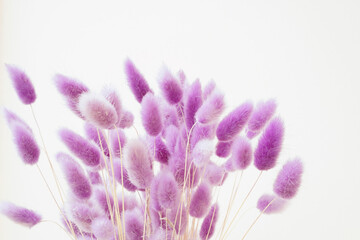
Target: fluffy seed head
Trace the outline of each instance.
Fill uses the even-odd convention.
[[[25,226],[30,228],[37,224],[41,221],[41,216],[33,211],[22,207],[16,206],[16,205],[9,202],[1,202],[0,205],[0,213],[4,215],[10,219],[11,220],[17,223]]]
[[[199,79],[196,80],[196,81],[192,83],[192,84],[187,91],[186,95],[184,108],[185,120],[187,128],[189,129],[192,127],[195,122],[195,114],[202,104],[203,100],[202,99],[202,94],[201,85]]]
[[[210,186],[206,183],[201,183],[196,190],[192,196],[190,204],[189,211],[190,215],[197,218],[202,218],[207,212],[211,203],[211,190]]]
[[[125,71],[127,78],[129,86],[136,99],[140,104],[142,100],[142,99],[147,93],[151,91],[148,84],[144,78],[136,68],[135,66],[130,59],[127,59],[125,63]]]
[[[24,126],[30,133],[33,133],[32,130],[25,121],[22,120],[19,116],[5,108],[3,109],[5,118],[6,119],[8,124],[11,129],[12,127],[13,126],[17,124],[20,124]]]
[[[134,121],[134,116],[131,112],[127,111],[123,111],[122,116],[120,120],[117,125],[120,128],[128,128],[132,126]]]
[[[72,153],[76,156],[83,161],[84,164],[90,167],[95,167],[99,165],[100,164],[100,160],[101,154],[98,147],[85,139],[83,137],[68,129],[61,129],[59,132],[60,137],[63,142]],[[106,145],[105,141],[103,144]]]
[[[225,158],[229,156],[231,151],[231,146],[232,148],[233,141],[226,141],[228,142],[219,141],[216,146],[216,155],[219,157]]]
[[[163,164],[168,164],[168,161],[171,155],[166,145],[162,139],[161,136],[157,136],[157,137],[149,139],[149,148],[151,152],[152,155],[155,156],[155,160]],[[155,149],[155,153],[154,155],[154,151]]]
[[[267,101],[259,103],[256,107],[248,123],[248,137],[251,138],[255,137],[263,128],[266,124],[271,118],[274,114],[277,106],[275,100],[271,99]]]
[[[260,211],[264,211],[264,213],[267,214],[278,213],[282,211],[286,205],[287,201],[283,199],[279,198],[274,195],[263,194],[259,199],[257,203],[257,207]],[[264,210],[266,208],[265,212]]]
[[[99,149],[103,149],[104,154],[109,157],[109,149],[104,135],[102,131],[99,128],[99,133],[95,126],[87,122],[86,122],[84,126],[86,137],[90,140],[94,141],[99,148]],[[100,134],[100,138],[99,140],[99,136]]]
[[[136,240],[143,239],[143,233],[144,229],[143,224],[144,224],[143,217],[142,213],[137,209],[132,209],[134,210],[129,210],[125,211],[125,216],[124,216],[126,220],[125,223],[126,239],[131,240]]]
[[[157,177],[159,178],[159,183],[157,191],[157,195],[159,203],[163,208],[168,209],[173,209],[177,207],[180,199],[179,188],[178,190],[178,185],[173,175],[169,172],[165,171],[166,172],[160,172]]]
[[[242,104],[235,109],[222,119],[217,128],[216,132],[217,138],[221,141],[228,141],[232,139],[243,129],[247,122],[251,114],[253,109],[253,105],[249,102],[245,102],[247,103]]]
[[[172,75],[168,69],[164,67],[160,75],[160,88],[165,99],[171,104],[175,104],[179,103],[182,98],[183,94],[182,88],[180,84],[176,78]]]
[[[13,65],[10,65],[6,64],[6,67],[8,71],[9,75],[12,80],[12,82],[17,94],[22,102],[25,104],[32,104],[36,99],[36,95],[35,90],[29,77],[21,70],[17,67]]]
[[[203,99],[206,100],[211,94],[215,89],[216,88],[216,84],[215,81],[212,80],[210,81],[205,85],[203,93]]]
[[[202,167],[207,164],[210,160],[210,158],[213,154],[213,150],[214,148],[213,143],[211,140],[207,139],[202,139],[196,144],[191,154],[193,162],[197,167]]]
[[[109,134],[111,150],[112,150],[113,156],[120,158],[122,153],[123,153],[125,144],[126,144],[126,137],[124,132],[120,129],[112,129]],[[120,140],[120,145],[119,143]],[[120,148],[121,146],[121,150]]]
[[[99,212],[94,208],[88,204],[84,203],[85,202],[74,201],[70,201],[65,203],[65,206],[66,216],[68,216],[72,222],[73,222],[83,231],[87,232],[91,232],[91,228],[92,220],[99,216]]]
[[[146,145],[141,139],[135,139],[128,142],[127,146],[125,147],[124,156],[125,156],[124,161],[125,168],[127,169],[130,181],[139,189],[144,189],[150,186],[152,180],[154,175],[152,170],[151,159]]]
[[[114,158],[113,160],[114,172],[115,178],[117,182],[121,184],[123,183],[123,187],[129,191],[133,192],[133,191],[137,190],[137,187],[130,181],[129,177],[128,172],[125,167],[125,164],[123,163],[121,168],[121,160],[118,158]],[[121,170],[122,168],[122,172]]]
[[[114,236],[114,232],[115,230],[113,225],[111,221],[108,217],[98,217],[92,221],[91,228],[92,231],[91,231],[95,236],[98,239],[110,239]]]
[[[77,115],[82,118],[84,118],[82,114],[80,112],[77,107],[78,102],[81,94],[89,91],[88,87],[83,84],[83,83],[60,74],[56,74],[54,78],[55,84],[57,88],[57,89],[65,98],[70,109]]]
[[[296,160],[289,161],[285,164],[279,173],[275,181],[274,186],[274,192],[279,196],[282,198],[287,199],[293,198],[296,194],[301,183],[301,179],[303,172],[303,167],[302,162],[298,159],[294,159]]]
[[[117,120],[116,124],[118,124],[121,119],[122,115],[122,104],[118,92],[113,89],[115,88],[107,88],[103,89],[103,92],[102,92],[105,97],[114,107],[117,114]]]
[[[221,185],[224,178],[225,172],[224,168],[223,168],[219,166],[214,163],[210,162],[207,166],[205,172],[205,179],[213,186],[219,186]]]
[[[24,163],[32,165],[37,163],[39,159],[40,153],[40,149],[31,131],[30,133],[28,129],[25,125],[18,123],[13,123],[11,126],[11,130],[13,135],[13,139],[16,146],[19,154]]]
[[[283,139],[284,131],[284,127],[283,123],[280,118],[274,118],[269,124],[260,138],[256,149],[254,155],[254,163],[256,167],[260,170],[268,170],[274,167],[277,159],[281,150]]]
[[[64,153],[59,153],[56,157],[64,173],[66,181],[67,181],[70,187],[71,191],[74,195],[75,196],[80,199],[85,200],[90,198],[92,192],[91,185],[84,171],[78,163],[68,155]]]
[[[113,105],[106,100],[105,97],[91,93],[91,92],[81,94],[79,101],[78,108],[87,121],[99,128],[112,129],[118,120],[118,116],[116,111]]]
[[[216,125],[217,124],[203,124],[197,123],[194,127],[192,132],[191,135],[190,144],[192,150],[198,142],[202,139],[211,139],[215,137]]]
[[[198,122],[205,124],[214,122],[219,118],[225,107],[224,96],[224,95],[218,92],[213,92],[204,102],[203,104],[198,110],[195,115],[195,119],[196,118]]]
[[[158,100],[152,93],[147,93],[144,97],[141,104],[142,106],[141,110],[142,122],[145,129],[149,135],[154,136],[158,135],[161,131],[163,127],[163,122],[161,113]]]
[[[185,231],[188,223],[188,219],[187,210],[186,206],[183,206],[183,208],[178,210],[177,208],[171,210],[169,214],[168,213],[168,218],[174,226],[175,228],[176,233],[182,235]],[[164,229],[166,229],[166,225],[168,230],[171,229],[170,231],[174,230],[173,229],[172,226],[165,224],[161,227]]]
[[[213,235],[215,231],[215,227],[218,219],[218,212],[219,212],[218,208],[219,208],[218,204],[214,204],[204,219],[202,223],[201,228],[199,233],[201,240],[205,240],[210,239]]]
[[[242,170],[247,168],[250,164],[252,160],[252,151],[251,144],[248,140],[243,137],[238,137],[234,142],[232,148],[232,160],[235,167]]]

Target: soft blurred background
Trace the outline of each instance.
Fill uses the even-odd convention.
[[[360,211],[360,37],[360,2],[356,0],[305,0],[167,1],[113,1],[65,0],[61,1],[39,0],[0,0],[1,24],[0,41],[0,105],[14,111],[26,120],[37,133],[30,109],[18,100],[4,67],[4,63],[15,63],[26,71],[34,83],[38,96],[34,108],[51,158],[64,147],[57,138],[57,129],[66,126],[82,133],[82,122],[66,108],[64,102],[55,89],[52,78],[55,73],[61,73],[79,79],[96,92],[109,83],[118,89],[127,108],[138,114],[139,106],[130,93],[125,81],[123,62],[128,57],[132,59],[158,94],[157,76],[162,65],[166,65],[174,72],[183,69],[190,82],[197,78],[204,84],[213,78],[225,94],[228,105],[227,111],[246,100],[258,101],[274,97],[279,104],[278,113],[284,120],[286,127],[284,147],[277,168],[265,173],[244,208],[244,213],[228,239],[239,239],[257,216],[256,200],[263,193],[270,193],[275,175],[286,160],[298,156],[304,161],[305,169],[301,191],[282,214],[263,216],[248,235],[246,239],[300,239],[360,239],[358,218]],[[0,117],[0,200],[7,200],[39,211],[45,219],[59,221],[59,214],[36,168],[23,165],[12,143],[12,138],[4,119]],[[47,239],[58,240],[67,239],[66,235],[57,225],[46,222],[29,230],[15,224],[0,215],[0,239]],[[240,194],[236,201],[239,205],[258,173],[252,165],[245,173],[240,188]],[[220,204],[223,215],[232,187],[231,179],[221,192]],[[50,180],[51,175],[43,152],[39,163]],[[136,119],[136,125],[141,128],[140,121]]]

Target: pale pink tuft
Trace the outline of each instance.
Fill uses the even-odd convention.
[[[125,156],[124,161],[125,168],[127,169],[130,181],[137,187],[141,189],[149,188],[154,175],[152,168],[151,157],[149,154],[146,144],[139,139],[129,141],[125,149],[124,156]]]
[[[87,121],[99,128],[109,129],[114,128],[115,124],[117,123],[118,119],[117,113],[113,105],[106,100],[104,96],[97,95],[90,92],[88,93],[84,93],[80,95],[79,101],[78,108]]]
[[[279,213],[280,212],[285,208],[287,201],[283,199],[279,198],[274,195],[263,194],[259,199],[257,203],[257,207],[260,211],[264,211],[265,214]],[[266,207],[266,211],[265,209]]]
[[[246,138],[242,137],[239,137],[235,139],[235,140],[232,147],[232,156],[231,156],[233,163],[234,167],[238,169],[243,170],[247,168],[250,164],[252,160],[253,154],[251,144]]]
[[[260,102],[256,107],[248,123],[248,132],[247,137],[252,138],[259,134],[263,128],[275,113],[277,105],[275,101],[275,100],[272,99],[265,102]]]
[[[198,110],[195,115],[195,117],[197,121],[203,124],[212,123],[212,122],[216,122],[225,108],[224,95],[218,92],[213,92],[204,102],[203,104]]]
[[[301,184],[301,180],[303,172],[303,167],[302,162],[298,159],[294,159],[296,160],[289,161],[285,164],[279,173],[275,181],[274,186],[274,192],[279,196],[285,199],[288,199],[292,198],[296,195]]]
[[[142,106],[141,110],[142,122],[145,129],[149,135],[154,136],[158,135],[161,131],[163,127],[163,122],[160,108],[158,99],[151,93],[147,93],[144,97],[141,104]]]
[[[190,215],[197,218],[202,218],[207,212],[211,203],[211,190],[210,186],[206,183],[201,183],[193,194],[191,200],[189,210]]]

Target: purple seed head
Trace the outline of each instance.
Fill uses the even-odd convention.
[[[216,155],[219,157],[225,158],[229,156],[231,151],[231,146],[232,148],[233,141],[226,141],[228,142],[219,141],[216,146]]]
[[[184,109],[185,119],[186,125],[189,130],[194,124],[195,122],[195,115],[198,110],[201,106],[203,101],[202,98],[202,94],[201,85],[199,79],[197,79],[189,88],[186,93]]]
[[[84,202],[74,201],[70,201],[66,203],[65,208],[66,214],[72,222],[73,222],[83,231],[87,232],[91,232],[91,228],[92,220],[99,216],[99,212],[95,208]]]
[[[213,92],[204,102],[203,104],[198,110],[195,115],[195,117],[197,121],[203,124],[211,123],[216,122],[225,108],[224,95],[218,92]]]
[[[72,153],[76,156],[83,161],[84,164],[90,167],[97,167],[100,163],[101,154],[98,147],[94,144],[86,140],[86,139],[72,131],[68,129],[61,129],[59,132],[60,137],[63,142]],[[105,144],[106,146],[106,143],[102,143]]]
[[[201,239],[201,240],[205,240],[210,239],[213,235],[215,231],[215,228],[218,218],[219,207],[217,203],[213,205],[212,206],[210,210],[204,219],[201,226],[199,234]]]
[[[122,116],[120,120],[117,125],[120,128],[128,128],[132,126],[134,121],[134,116],[131,112],[127,111],[123,111]]]
[[[170,172],[166,171],[163,171],[158,174],[157,178],[159,178],[159,184],[157,190],[157,196],[159,203],[163,208],[168,209],[173,209],[177,207],[179,203],[180,199],[180,193],[178,187],[178,185],[174,177]]]
[[[158,190],[160,182],[161,179],[157,176],[160,176],[158,175],[152,180],[150,188],[150,205],[152,209],[158,212],[159,212],[163,209],[162,208],[159,202],[158,195]]]
[[[101,148],[107,157],[111,156],[109,154],[109,149],[107,144],[106,139],[102,131],[99,128],[99,132],[98,130],[95,126],[91,124],[86,122],[84,126],[86,137],[90,140],[94,141],[101,151]],[[99,138],[100,135],[100,140]]]
[[[169,151],[173,154],[175,151],[175,149],[179,133],[179,129],[173,125],[170,125],[170,126],[166,128],[165,134],[165,138],[166,144],[168,148]]]
[[[150,187],[151,181],[154,175],[152,168],[151,158],[148,151],[146,144],[139,139],[129,141],[125,149],[124,154],[125,158],[124,159],[124,163],[125,167],[128,171],[129,178],[132,183],[138,188],[143,189]]]
[[[179,127],[179,123],[180,121],[176,107],[172,105],[166,104],[163,101],[162,104],[161,109],[162,109],[164,129],[169,126],[172,125]]]
[[[277,159],[280,153],[283,140],[284,131],[284,127],[283,123],[280,118],[274,118],[269,124],[260,138],[256,149],[254,155],[254,163],[256,167],[260,170],[268,170],[274,167],[276,164]]]
[[[206,165],[210,160],[210,158],[213,154],[214,145],[212,141],[208,139],[202,139],[197,143],[191,153],[192,159],[193,162],[196,167],[202,167]]]
[[[232,139],[239,133],[240,133],[246,124],[252,112],[253,108],[253,107],[252,103],[248,102],[245,103],[239,106],[222,119],[217,128],[216,132],[217,138],[221,141],[228,141]]]
[[[271,118],[274,114],[277,106],[275,100],[272,99],[265,102],[262,102],[257,105],[248,123],[248,137],[251,138],[255,137],[263,128]]]
[[[223,165],[224,170],[229,173],[229,172],[233,172],[237,170],[237,168],[236,168],[234,163],[233,158],[229,158]]]
[[[116,124],[118,124],[120,120],[121,122],[122,112],[122,104],[118,92],[113,89],[115,88],[107,88],[103,89],[103,92],[102,92],[105,97],[114,107],[117,114],[117,119],[118,119]]]
[[[12,82],[17,94],[22,102],[25,104],[32,104],[36,99],[36,95],[35,90],[29,77],[21,70],[17,67],[13,65],[10,65],[6,64],[6,67],[8,71],[9,75],[12,80]]]
[[[219,166],[214,163],[210,162],[206,167],[205,174],[205,178],[208,182],[210,184],[213,186],[219,186],[221,185],[224,178],[225,172],[224,168],[223,168]]]
[[[113,156],[120,158],[122,153],[123,153],[123,150],[126,143],[126,137],[124,132],[120,129],[113,129],[115,130],[111,130],[109,134],[111,150],[113,154]],[[119,143],[120,140],[120,145]],[[121,150],[120,148],[121,146]]]
[[[64,153],[59,153],[56,157],[61,167],[63,172],[64,172],[65,178],[68,183],[72,193],[78,198],[84,200],[89,199],[91,195],[92,191],[90,182],[86,175],[84,171],[78,163],[68,155]]]
[[[172,75],[168,69],[164,67],[161,74],[160,79],[160,88],[164,97],[170,105],[171,104],[176,104],[180,102],[182,98],[183,94],[182,88],[180,84],[176,78]]]
[[[189,210],[190,215],[197,218],[202,218],[207,212],[210,206],[211,202],[211,190],[210,186],[206,183],[201,183],[193,194],[191,200]]]
[[[155,156],[155,160],[163,164],[168,164],[169,159],[171,155],[166,145],[162,139],[160,135],[156,137],[155,138],[155,139],[152,137],[148,139],[149,144],[149,148],[152,155]],[[155,149],[155,153],[154,155],[154,151]]]
[[[5,108],[3,109],[5,118],[6,119],[8,124],[11,129],[13,127],[11,126],[18,124],[22,125],[31,133],[33,133],[32,129],[29,126],[26,122],[22,120],[19,116]]]
[[[83,83],[60,74],[58,74],[54,76],[54,78],[55,84],[59,92],[63,95],[66,100],[68,105],[73,112],[81,118],[85,118],[84,117],[77,108],[77,105],[79,101],[79,98],[81,94],[89,91],[88,87],[83,84]]]
[[[243,170],[247,168],[250,164],[251,163],[253,154],[251,144],[246,138],[242,137],[239,137],[235,139],[235,140],[232,147],[232,159],[234,167],[238,169]]]
[[[94,197],[99,207],[106,215],[106,216],[110,217],[110,214],[114,207],[114,202],[112,194],[111,194],[108,189],[106,193],[105,188],[103,188],[97,187],[94,192]],[[109,199],[109,203],[108,201]],[[110,205],[110,209],[109,207]]]
[[[136,68],[135,66],[130,59],[127,59],[125,63],[125,71],[127,78],[129,86],[136,99],[140,104],[142,100],[142,99],[147,93],[151,91],[148,84],[144,78]]]
[[[145,129],[149,135],[154,136],[158,135],[161,131],[163,127],[163,122],[160,108],[158,99],[151,93],[147,93],[144,97],[141,103],[142,106],[141,110],[142,122]]]
[[[131,191],[132,192],[137,190],[137,187],[130,181],[129,177],[128,172],[125,168],[125,164],[123,163],[121,168],[121,160],[118,158],[114,158],[113,161],[114,171],[115,179],[118,183],[122,184],[123,181],[123,187],[129,191]]]
[[[187,210],[186,206],[183,206],[181,210],[180,208],[178,211],[178,208],[172,209],[168,215],[168,218],[174,226],[175,228],[175,232],[180,235],[181,235],[185,232],[188,222],[188,217]],[[161,227],[165,230],[167,226],[168,232],[170,228],[170,232],[174,229],[168,224],[163,224],[165,225]]]
[[[25,164],[29,164],[32,165],[37,163],[39,159],[40,153],[40,149],[32,133],[33,132],[29,132],[28,128],[24,125],[20,123],[13,123],[11,127],[11,130],[13,135],[13,139],[18,151],[18,153]]]
[[[115,230],[112,222],[110,221],[108,217],[98,217],[93,220],[91,226],[91,231],[95,236],[98,239],[110,239],[114,236],[114,232]]]
[[[0,213],[4,215],[10,219],[11,220],[17,223],[25,226],[30,228],[39,223],[42,219],[40,215],[33,211],[22,207],[16,206],[16,205],[9,202],[1,202],[0,207]]]
[[[203,92],[203,99],[206,100],[212,93],[215,89],[216,88],[216,84],[215,81],[212,80],[208,82],[205,86]]]
[[[95,185],[102,184],[101,176],[100,176],[99,172],[87,171],[89,179],[92,185]]]
[[[293,198],[296,194],[301,184],[301,179],[303,172],[303,167],[302,162],[298,159],[294,159],[296,160],[289,161],[286,163],[280,171],[275,181],[274,186],[274,192],[279,196],[282,198],[287,199]]]
[[[144,228],[143,223],[144,225],[143,217],[142,213],[137,209],[132,209],[134,210],[129,210],[125,211],[125,214],[124,218],[126,219],[125,223],[126,239],[131,240],[136,240],[143,239],[143,234]]]
[[[265,215],[266,214],[278,213],[282,211],[286,205],[287,201],[283,199],[279,198],[274,195],[263,194],[259,199],[257,203],[257,207],[260,211],[264,211]],[[266,207],[266,211],[265,209]]]
[[[110,129],[114,127],[118,120],[118,116],[116,111],[113,105],[105,99],[105,97],[88,92],[88,93],[82,93],[79,99],[78,108],[87,121],[99,128]]]
[[[191,134],[190,143],[191,149],[193,149],[197,143],[199,141],[202,139],[211,139],[215,137],[216,125],[217,124],[205,124],[197,123],[194,127],[192,132]]]

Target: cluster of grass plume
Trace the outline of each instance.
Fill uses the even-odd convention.
[[[20,100],[31,108],[47,160],[58,189],[51,189],[38,164],[41,153],[35,134],[29,125],[13,112],[5,109],[4,113],[20,157],[24,163],[37,167],[60,213],[62,228],[71,239],[96,240],[155,240],[172,239],[187,240],[226,239],[230,229],[263,173],[272,169],[277,163],[281,150],[284,137],[284,124],[280,117],[276,115],[276,101],[268,100],[254,105],[249,101],[241,104],[224,116],[225,106],[224,95],[212,80],[203,88],[199,80],[189,82],[182,71],[175,75],[164,67],[159,80],[161,94],[155,94],[143,76],[130,60],[125,60],[125,71],[130,89],[141,106],[140,116],[145,132],[140,135],[133,125],[134,115],[128,110],[115,89],[107,88],[100,92],[93,92],[83,83],[58,73],[54,78],[55,86],[75,115],[84,120],[84,134],[67,128],[60,128],[59,137],[69,152],[59,152],[52,158],[48,152],[32,107],[36,99],[35,89],[29,77],[18,67],[11,65],[6,66]],[[261,215],[280,212],[288,201],[295,196],[301,183],[303,168],[300,159],[294,159],[284,164],[275,181],[273,193],[261,196],[257,203],[259,214],[242,238],[243,240]],[[246,170],[252,163],[259,171],[259,175],[231,219],[230,215],[239,186],[236,179],[228,202],[218,202],[219,189],[223,188],[229,174]],[[1,206],[1,213],[19,224],[32,227],[42,222],[42,217],[36,212],[4,201]],[[54,160],[60,166],[69,190],[65,193],[53,166]],[[137,133],[137,138],[128,139],[126,132],[134,128]]]

